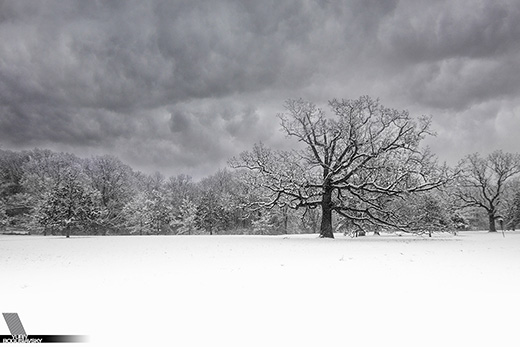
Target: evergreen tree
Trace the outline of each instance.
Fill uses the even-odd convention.
[[[101,221],[103,214],[103,210],[100,201],[99,193],[91,189],[82,182],[79,178],[79,173],[71,171],[56,189],[46,194],[38,212],[39,223],[45,230],[58,231],[66,234],[66,237],[70,237],[71,231],[76,230],[90,231],[98,229],[101,225]]]
[[[176,218],[171,221],[171,225],[174,230],[175,234],[179,235],[184,234],[193,234],[198,232],[197,219],[197,205],[192,201],[188,198],[184,198],[179,208],[179,213]]]

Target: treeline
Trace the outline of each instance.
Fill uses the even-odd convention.
[[[57,153],[49,150],[36,149],[28,151],[18,151],[0,150],[0,230],[7,232],[29,232],[35,234],[92,234],[96,235],[119,234],[135,234],[139,235],[162,234],[184,235],[195,234],[272,234],[316,231],[317,216],[313,212],[307,213],[280,208],[275,208],[268,211],[251,211],[245,208],[255,197],[255,190],[240,179],[240,172],[222,170],[197,182],[185,175],[166,178],[160,173],[149,175],[136,171],[113,156],[96,156],[85,159],[66,153]]]
[[[92,235],[133,235],[254,234],[315,233],[319,232],[322,215],[318,208],[291,208],[288,204],[272,205],[258,203],[268,201],[265,189],[253,182],[261,176],[251,176],[251,172],[222,170],[197,182],[185,175],[166,178],[158,172],[150,175],[136,171],[113,156],[96,156],[85,159],[66,153],[57,153],[49,150],[36,149],[28,151],[17,151],[0,150],[0,231],[7,233],[25,233],[51,235],[87,234]],[[384,207],[394,218],[407,221],[407,230],[416,233],[427,233],[471,229],[491,229],[495,226],[513,230],[520,221],[520,182],[511,169],[504,171],[506,160],[510,155],[498,151],[483,159],[477,154],[468,156],[455,168],[459,173],[457,177],[439,188],[385,200]],[[334,231],[358,236],[366,232],[397,231],[371,224],[361,230],[354,220],[336,215],[334,219]]]

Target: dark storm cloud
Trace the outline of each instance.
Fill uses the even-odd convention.
[[[516,96],[520,91],[520,71],[517,63],[520,49],[520,3],[515,1],[507,2],[433,2],[429,3],[411,2],[399,8],[381,27],[379,36],[385,53],[402,65],[399,70],[403,74],[398,81],[401,86],[409,85],[410,97],[432,107],[462,109],[469,107],[475,103],[483,102],[493,98]]]
[[[401,1],[395,11],[381,23],[378,36],[382,55],[387,60],[388,72],[392,66],[396,74],[388,76],[386,84],[392,91],[387,95],[403,108],[411,108],[416,112],[432,114],[438,135],[437,141],[432,141],[432,146],[443,159],[448,159],[453,163],[464,155],[475,151],[486,152],[499,148],[509,151],[520,152],[520,146],[513,131],[505,131],[507,124],[514,124],[512,114],[519,112],[516,106],[520,100],[520,69],[517,63],[520,58],[520,3],[516,1],[459,1],[455,2],[445,1],[426,2],[418,1]]]
[[[271,137],[265,130],[270,129],[262,124],[259,116],[254,108],[231,101],[207,100],[203,103],[191,104],[180,104],[170,108],[170,120],[169,125],[173,135],[171,140],[174,146],[180,150],[187,149],[184,153],[183,162],[188,166],[196,165],[200,162],[217,162],[221,164],[225,163],[230,152],[237,148],[247,147],[250,143]]]
[[[386,49],[408,62],[421,61],[434,61],[442,59],[466,57],[471,58],[479,58],[494,57],[519,49],[520,24],[518,20],[520,13],[520,4],[516,1],[501,1],[497,2],[489,1],[478,2],[472,1],[402,1],[398,9],[389,20],[385,22],[381,29],[380,37]]]
[[[396,77],[390,82],[402,96],[406,96],[408,100],[433,109],[448,109],[455,113],[464,111],[476,104],[496,99],[513,98],[520,94],[520,66],[516,63],[516,59],[505,58],[500,60],[469,60],[465,58],[452,58],[427,64],[419,64],[401,71],[401,75]]]
[[[312,15],[317,5],[286,2],[259,3],[254,1],[204,2],[181,1],[173,2],[43,2],[33,3],[6,1],[1,4],[2,17],[0,25],[0,100],[2,107],[2,138],[4,143],[22,146],[57,144],[62,148],[92,146],[112,148],[116,142],[127,141],[132,147],[141,146],[164,154],[171,150],[174,156],[169,162],[181,168],[185,163],[191,167],[197,160],[218,161],[229,154],[230,147],[224,137],[251,139],[256,137],[241,132],[263,133],[257,129],[246,127],[244,122],[256,122],[255,117],[241,116],[254,113],[254,100],[237,111],[230,105],[227,109],[202,111],[197,104],[194,110],[182,112],[206,119],[194,118],[191,122],[180,113],[172,117],[171,124],[163,120],[162,129],[176,122],[171,134],[159,133],[144,120],[136,120],[136,113],[147,119],[175,105],[197,100],[203,103],[210,99],[260,91],[273,88],[296,88],[312,76],[313,70],[305,51],[310,35],[319,23]],[[129,155],[135,162],[146,161],[137,155]],[[206,124],[219,125],[210,132],[205,128]],[[180,126],[183,137],[175,136]],[[191,125],[191,132],[183,131]]]
[[[501,145],[501,139],[510,138],[503,124],[511,124],[519,97],[520,5],[517,1],[372,1],[273,1],[234,0],[192,1],[53,1],[38,2],[8,0],[0,2],[0,145],[15,148],[44,146],[82,153],[107,151],[144,170],[160,169],[167,174],[185,172],[198,176],[210,173],[238,151],[249,148],[255,140],[279,145],[281,138],[275,113],[282,111],[283,99],[300,96],[322,103],[334,97],[355,98],[362,94],[369,94],[394,107],[409,108],[415,113],[433,114],[439,137],[445,143],[456,140],[454,128],[469,152],[482,124],[487,125],[489,143]],[[504,141],[506,149],[520,151],[513,141]],[[437,144],[441,155],[450,151]]]

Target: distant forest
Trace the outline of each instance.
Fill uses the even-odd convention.
[[[89,234],[94,235],[121,234],[154,235],[163,234],[185,235],[194,234],[273,234],[303,232],[316,232],[316,217],[314,211],[304,214],[286,209],[272,209],[264,213],[245,209],[249,199],[254,199],[254,190],[240,180],[240,173],[222,170],[197,182],[185,175],[166,178],[159,172],[149,175],[134,170],[114,156],[100,156],[84,159],[68,153],[58,153],[48,150],[34,149],[20,152],[0,150],[0,227],[4,232],[52,235],[59,234]]]
[[[221,170],[197,182],[185,175],[166,177],[159,173],[147,174],[134,170],[114,156],[96,156],[86,159],[67,153],[57,153],[43,148],[24,151],[0,150],[0,230],[4,233],[25,233],[49,235],[130,235],[256,234],[260,235],[294,233],[319,233],[320,210],[312,208],[292,208],[288,205],[261,207],[256,202],[262,200],[262,190],[251,183],[251,176],[243,170]],[[418,227],[411,231],[424,232],[453,231],[459,229],[487,229],[489,221],[487,211],[476,204],[465,204],[458,192],[461,188],[459,180],[441,188],[399,199],[400,211]],[[493,217],[507,228],[515,228],[520,210],[520,183],[512,179],[503,184],[500,196],[500,212]],[[335,232],[350,233],[354,226],[348,219],[334,216]],[[372,227],[365,231],[386,231]]]
[[[250,202],[258,198],[256,189],[245,182],[242,171],[222,170],[197,182],[185,175],[166,178],[159,173],[148,175],[134,170],[115,157],[106,155],[83,159],[71,154],[53,152],[49,150],[35,149],[19,152],[0,150],[0,230],[9,233],[25,233],[49,235],[66,234],[113,235],[117,234],[156,235],[164,234],[179,235],[204,234],[257,234],[318,233],[320,214],[318,209],[292,209],[285,207],[276,207],[268,209],[248,209]],[[416,199],[410,212],[410,218],[425,219],[420,214],[429,213],[428,218],[437,217],[436,225],[443,225],[435,231],[444,231],[464,228],[487,229],[485,212],[472,208],[459,212],[439,197],[442,192],[429,193],[428,199]],[[337,218],[337,231],[345,231],[349,222]]]

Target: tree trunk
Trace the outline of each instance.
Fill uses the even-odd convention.
[[[66,238],[70,238],[70,225],[67,225],[66,228]]]
[[[495,221],[495,217],[494,213],[488,213],[489,221],[489,232],[496,232],[497,230],[496,231]]]
[[[287,209],[285,209],[284,212],[284,233],[287,234],[288,234],[288,216]]]
[[[334,238],[332,224],[332,207],[331,203],[332,199],[332,190],[326,189],[323,195],[322,208],[322,217],[320,229],[320,238]]]

